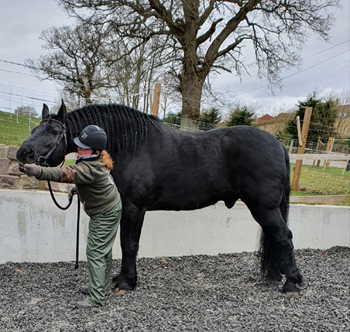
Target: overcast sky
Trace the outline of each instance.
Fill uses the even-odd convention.
[[[303,63],[299,69],[292,69],[282,74],[283,90],[276,89],[274,96],[266,87],[267,82],[254,77],[245,77],[241,83],[235,75],[221,75],[214,80],[215,91],[225,94],[231,103],[239,101],[243,104],[253,104],[255,108],[259,108],[259,112],[271,112],[282,107],[288,109],[314,91],[318,91],[320,96],[332,93],[338,96],[345,95],[350,88],[350,11],[349,0],[342,0],[343,9],[336,11],[336,20],[330,32],[330,42],[325,42],[314,36],[307,41],[302,53]],[[0,106],[5,103],[8,110],[18,104],[18,94],[33,95],[37,99],[38,95],[35,91],[40,92],[45,100],[54,103],[59,97],[55,83],[50,81],[40,81],[26,68],[5,62],[6,61],[22,63],[29,58],[38,58],[42,51],[42,43],[39,37],[42,31],[53,26],[58,26],[69,23],[68,17],[58,6],[56,0],[0,0]]]

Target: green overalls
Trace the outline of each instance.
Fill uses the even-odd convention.
[[[122,207],[120,195],[114,182],[111,176],[104,165],[96,155],[89,158],[81,158],[77,160],[77,164],[61,168],[42,168],[42,173],[39,179],[59,182],[74,183],[85,211],[90,217],[86,252],[88,265],[89,281],[89,290],[90,296],[85,300],[95,306],[102,306],[104,302],[106,292],[108,292],[112,265],[112,248],[116,235],[121,217]]]

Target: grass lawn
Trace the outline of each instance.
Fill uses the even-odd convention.
[[[301,171],[299,182],[299,191],[291,191],[291,196],[303,196],[310,195],[315,196],[320,195],[350,195],[350,172],[345,172],[342,174],[344,170],[343,168],[334,167],[330,167],[324,170],[323,167],[314,167],[307,165],[303,165]],[[294,164],[291,164],[291,180],[292,182],[294,171],[293,173]],[[349,205],[349,202],[340,202],[336,205]]]
[[[35,127],[40,123],[40,119],[31,117],[18,115],[18,117],[14,114],[0,111],[0,144],[18,146],[31,134],[31,130]]]

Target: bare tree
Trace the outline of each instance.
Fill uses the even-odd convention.
[[[53,27],[42,32],[41,38],[44,43],[43,48],[48,50],[48,54],[43,55],[37,60],[29,59],[25,62],[37,71],[46,75],[46,78],[57,80],[63,84],[64,91],[77,96],[82,99],[84,103],[88,104],[92,102],[92,96],[101,89],[112,86],[111,78],[113,62],[117,56],[114,50],[114,45],[116,41],[112,34],[112,30],[106,24],[102,24],[98,21],[77,21],[76,25],[72,27],[71,26]]]
[[[339,4],[339,0],[311,0],[305,1],[289,0],[148,0],[128,1],[124,0],[59,0],[65,9],[77,15],[88,8],[113,24],[120,36],[137,39],[139,44],[146,43],[156,36],[162,37],[168,51],[162,54],[164,58],[163,62],[178,81],[178,89],[182,95],[182,110],[183,116],[198,120],[200,113],[200,104],[203,86],[208,75],[213,71],[234,71],[239,75],[248,70],[247,56],[254,54],[255,62],[258,67],[259,76],[266,76],[272,84],[278,82],[281,70],[285,67],[298,65],[300,47],[310,33],[315,33],[326,40],[332,19],[329,9]]]
[[[37,117],[38,115],[35,108],[32,106],[20,106],[15,109],[15,114],[18,115],[34,117]]]
[[[158,55],[164,51],[164,44],[160,44],[159,40],[155,37],[151,43],[142,43],[135,48],[135,40],[130,39],[125,37],[118,40],[118,53],[120,56],[116,62],[113,74],[113,78],[116,83],[116,90],[121,97],[120,101],[124,104],[138,109],[141,101],[143,105],[143,111],[147,113],[149,108],[149,95],[155,82],[159,80],[160,77],[163,73],[158,69],[162,66],[161,57]]]
[[[114,27],[100,17],[94,16],[87,18],[77,17],[76,25],[72,26],[53,27],[43,32],[41,38],[44,42],[43,48],[48,51],[37,60],[29,59],[25,61],[34,71],[46,74],[45,79],[55,79],[63,85],[63,94],[70,96],[71,104],[77,106],[88,104],[101,99],[109,100],[118,98],[118,102],[137,108],[143,94],[148,95],[151,86],[157,78],[158,73],[157,68],[161,63],[161,58],[156,55],[164,49],[163,45],[159,45],[156,37],[148,44],[142,44],[138,48],[138,40],[116,35]],[[143,106],[147,109],[147,104]]]

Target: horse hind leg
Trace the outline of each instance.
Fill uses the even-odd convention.
[[[281,274],[286,275],[286,281],[282,289],[283,293],[290,294],[299,294],[300,291],[296,284],[302,285],[302,277],[296,265],[292,240],[292,233],[288,227],[283,217],[279,208],[271,210],[254,209],[252,212],[253,216],[262,227],[262,236],[260,252],[261,254],[261,268],[263,275],[272,280],[281,281],[282,277]]]

